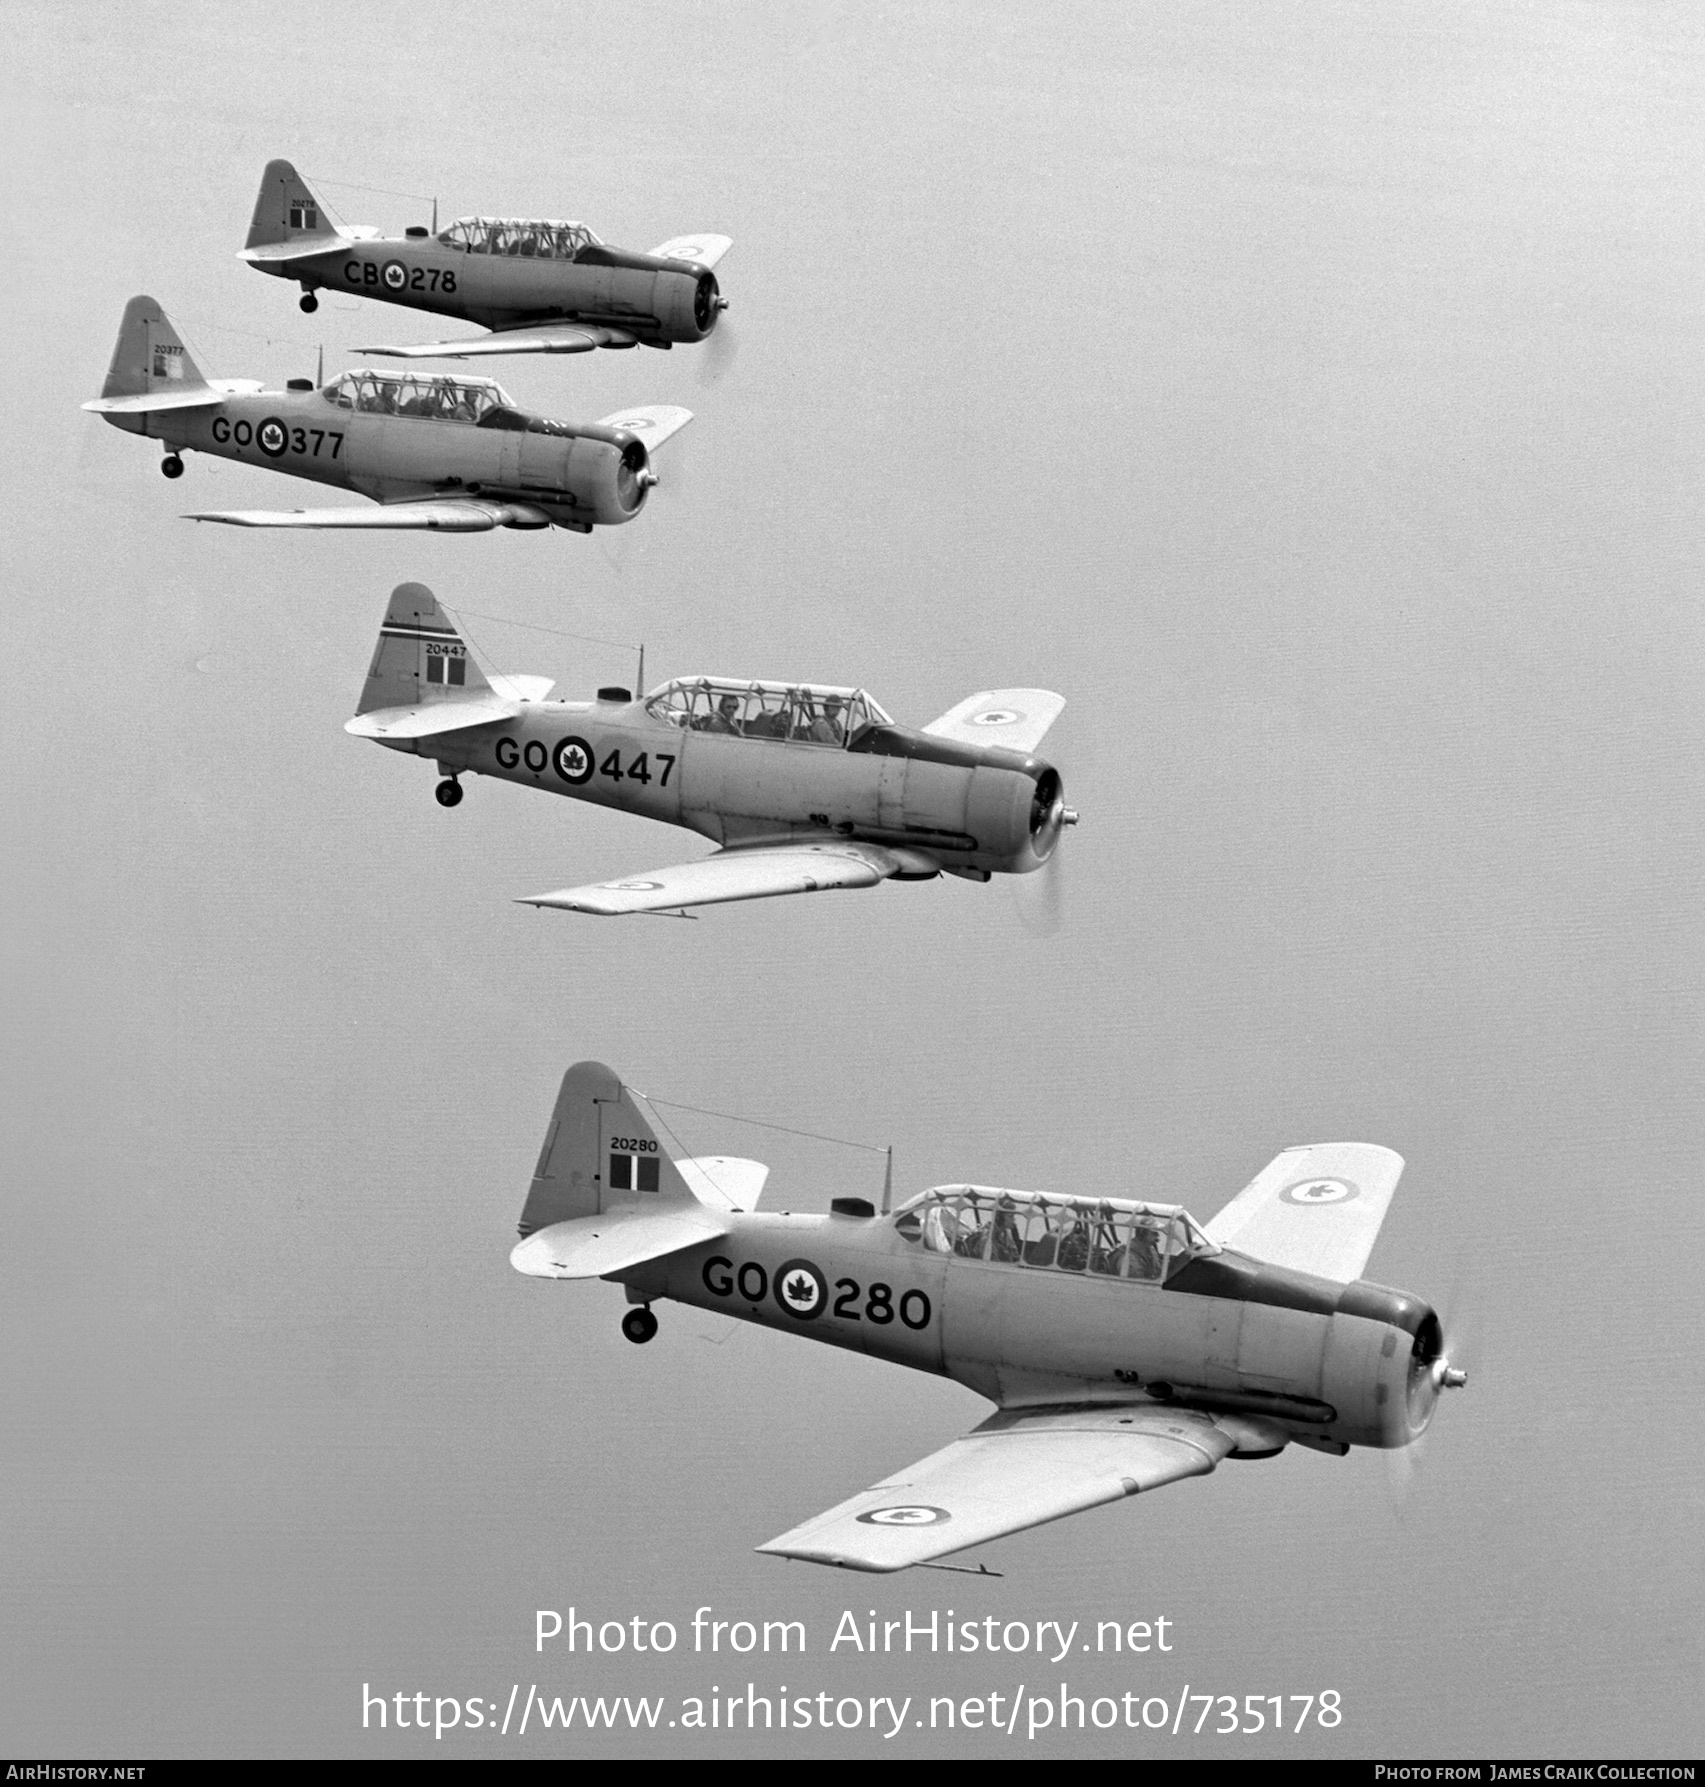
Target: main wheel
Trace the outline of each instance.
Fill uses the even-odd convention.
[[[654,1337],[658,1329],[658,1321],[647,1306],[631,1308],[621,1321],[622,1333],[633,1344],[645,1344]]]
[[[306,291],[299,300],[299,307],[303,312],[312,314],[319,308],[319,302],[315,294],[311,291]]]
[[[435,790],[435,798],[440,805],[446,808],[452,808],[458,805],[463,797],[463,792],[456,780],[448,779],[437,783]]]
[[[160,469],[163,475],[169,479],[175,479],[183,475],[184,467],[182,460],[175,454],[166,456],[162,461]]]

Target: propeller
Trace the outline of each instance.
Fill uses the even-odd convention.
[[[1077,812],[1065,804],[1061,782],[1057,774],[1050,770],[1038,784],[1031,820],[1032,834],[1039,854],[1045,844],[1048,852],[1039,870],[1012,878],[1013,892],[1021,924],[1030,935],[1041,937],[1057,935],[1063,926],[1065,914],[1065,875],[1062,844],[1064,829],[1077,824]]]
[[[704,383],[713,384],[720,382],[732,368],[738,353],[739,338],[731,326],[726,315],[722,315],[702,349]]]
[[[1464,1362],[1474,1357],[1468,1327],[1457,1319],[1467,1275],[1467,1262],[1458,1271],[1452,1290],[1439,1309],[1440,1341],[1436,1357],[1416,1367],[1427,1371],[1435,1397],[1467,1384],[1470,1374]],[[1433,1430],[1430,1421],[1426,1430],[1407,1446],[1386,1453],[1388,1494],[1394,1511],[1401,1520],[1411,1498],[1416,1494],[1423,1471],[1425,1452]]]
[[[1066,907],[1066,873],[1061,849],[1057,848],[1040,869],[1030,874],[1008,877],[1021,927],[1032,937],[1051,937],[1057,935],[1064,926]]]

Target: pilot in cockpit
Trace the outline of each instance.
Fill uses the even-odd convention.
[[[738,719],[739,697],[731,692],[724,692],[718,699],[717,709],[693,721],[693,729],[711,733],[728,734],[738,734],[740,730]]]
[[[1132,1230],[1129,1246],[1129,1273],[1130,1278],[1153,1281],[1160,1278],[1164,1261],[1163,1240],[1154,1223],[1149,1219],[1139,1217]]]
[[[837,746],[844,742],[844,721],[842,717],[842,702],[838,697],[830,696],[824,699],[822,713],[811,723],[808,736],[814,741]]]
[[[1022,1243],[1016,1204],[1011,1198],[1001,1198],[996,1207],[992,1224],[989,1258],[995,1262],[1018,1263],[1022,1256]]]

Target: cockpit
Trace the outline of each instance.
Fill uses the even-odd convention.
[[[868,726],[893,724],[888,715],[861,689],[705,678],[674,680],[653,693],[644,704],[649,714],[683,730],[808,743],[843,749]]]
[[[907,1204],[892,1220],[902,1239],[932,1252],[1027,1268],[1159,1284],[1193,1259],[1221,1251],[1181,1207],[1119,1199],[1083,1199],[970,1185],[935,1187]]]
[[[479,425],[500,411],[514,413],[512,399],[492,380],[387,372],[359,369],[345,373],[323,389],[322,395],[329,404],[359,413],[417,417]]]
[[[600,240],[589,228],[578,222],[472,216],[460,219],[438,235],[439,244],[463,252],[572,262],[585,249],[601,246]]]

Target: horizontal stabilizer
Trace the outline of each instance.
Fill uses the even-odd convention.
[[[543,527],[550,521],[543,512],[523,504],[467,499],[436,499],[387,505],[284,511],[248,511],[194,512],[184,518],[248,527],[267,528],[419,530],[465,533],[490,531],[500,526]]]
[[[227,396],[257,393],[264,388],[262,380],[211,380],[202,385],[187,389],[167,390],[90,400],[81,405],[84,410],[104,414],[132,414],[203,408],[220,404]]]
[[[1007,689],[974,694],[922,729],[927,733],[967,744],[996,746],[1028,753],[1036,747],[1066,705],[1063,696],[1041,689]]]
[[[546,698],[555,684],[554,679],[542,676],[525,674],[503,674],[493,673],[489,679],[493,690],[507,698],[522,702],[540,701]]]
[[[560,1279],[598,1278],[718,1238],[730,1232],[731,1224],[698,1207],[655,1210],[622,1207],[605,1213],[571,1219],[542,1228],[518,1243],[509,1256],[513,1267],[526,1276]]]
[[[654,451],[693,420],[693,412],[678,406],[634,406],[601,419],[599,425],[631,431],[643,440],[649,453]]]
[[[1269,1263],[1345,1283],[1360,1278],[1403,1170],[1403,1159],[1390,1149],[1370,1144],[1340,1143],[1296,1147],[1283,1152],[1203,1228],[1211,1240]]]
[[[697,1157],[677,1160],[675,1166],[693,1194],[703,1203],[717,1210],[750,1211],[757,1205],[770,1170],[765,1163],[734,1157]]]
[[[290,241],[266,244],[238,251],[237,258],[254,265],[273,265],[300,260],[345,249],[356,237],[333,228],[314,235],[301,235]]]
[[[529,327],[472,338],[408,346],[372,345],[352,350],[363,355],[409,358],[458,359],[487,356],[525,354],[567,354],[589,352],[601,347],[624,348],[636,346],[636,337],[623,331],[596,325],[559,324]]]
[[[655,257],[690,261],[706,269],[714,268],[732,247],[733,239],[724,235],[703,233],[685,235],[672,238],[649,251]]]
[[[495,689],[452,700],[441,700],[425,705],[384,708],[360,713],[345,722],[344,730],[355,736],[376,739],[419,739],[513,719],[521,710],[522,702],[504,698]]]
[[[998,1413],[961,1439],[757,1549],[764,1553],[873,1572],[894,1571],[1211,1470],[1234,1448],[1235,1440],[1204,1414],[1145,1404]]]
[[[520,903],[605,916],[678,909],[686,906],[732,902],[797,893],[872,886],[896,872],[899,859],[881,847],[848,841],[725,850],[706,859],[608,883],[562,890],[524,898]]]

